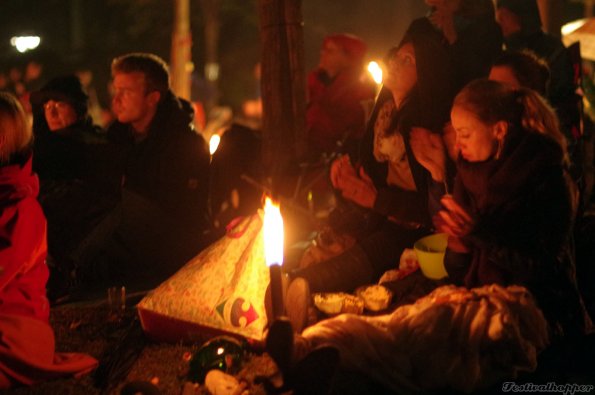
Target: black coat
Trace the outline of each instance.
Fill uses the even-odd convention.
[[[513,130],[508,134],[500,159],[473,163],[460,159],[454,193],[455,199],[471,213],[475,219],[474,229],[464,240],[471,250],[470,254],[459,254],[448,251],[445,262],[450,279],[469,288],[496,283],[504,286],[515,284],[527,287],[533,294],[555,332],[579,332],[585,329],[584,313],[576,285],[574,265],[569,243],[572,221],[572,209],[569,179],[563,166],[562,151],[558,145],[548,137],[540,134],[517,130]]]
[[[66,128],[51,133],[40,113],[34,124],[35,139],[34,144],[33,167],[40,180],[40,192],[38,198],[48,222],[48,249],[53,258],[61,265],[72,259],[71,254],[83,239],[104,217],[117,203],[119,196],[120,175],[114,161],[115,147],[108,143],[105,133],[98,127],[93,125],[90,118],[86,118]]]
[[[209,165],[210,155],[206,141],[193,129],[193,110],[188,102],[178,99],[169,91],[159,104],[155,115],[150,124],[147,136],[140,141],[135,141],[135,136],[130,126],[116,121],[108,128],[108,138],[121,148],[123,159],[121,163],[124,176],[123,187],[131,191],[159,207],[167,215],[183,228],[200,231],[208,226]]]

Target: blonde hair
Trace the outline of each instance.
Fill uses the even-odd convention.
[[[31,128],[27,119],[26,113],[21,105],[13,95],[5,92],[0,92],[0,165],[8,164],[14,155],[23,153],[30,149],[33,137]]]
[[[565,137],[561,132],[558,117],[554,111],[544,98],[532,89],[522,88],[515,90],[502,83],[485,79],[471,81],[456,97],[453,105],[465,108],[472,112],[485,124],[492,125],[500,121],[505,121],[512,125],[517,125],[528,131],[543,134],[549,137],[559,144],[564,154],[565,159],[567,159],[567,143]]]

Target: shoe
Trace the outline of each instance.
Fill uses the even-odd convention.
[[[310,291],[308,283],[305,279],[298,277],[289,284],[285,300],[285,304],[286,312],[294,331],[299,334],[307,326],[308,320],[308,313],[311,300]]]

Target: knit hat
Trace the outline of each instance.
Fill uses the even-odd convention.
[[[536,0],[497,0],[496,8],[506,8],[519,17],[521,21],[521,26],[523,31],[530,31],[539,30],[541,27],[541,21],[538,4]]]
[[[80,80],[74,75],[66,75],[68,76],[56,77],[50,81],[38,91],[31,94],[31,102],[33,106],[41,106],[49,100],[65,101],[72,105],[78,115],[83,117],[87,112],[87,104],[88,96],[83,90]]]
[[[323,47],[330,41],[331,41],[341,47],[349,59],[355,64],[363,62],[365,55],[367,51],[367,46],[363,40],[355,35],[346,33],[336,34],[326,36],[323,43]]]

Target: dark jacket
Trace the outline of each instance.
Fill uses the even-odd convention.
[[[584,312],[576,286],[575,272],[569,242],[572,219],[572,210],[568,177],[563,165],[562,150],[554,141],[544,135],[513,129],[507,136],[501,158],[472,164],[460,158],[454,193],[455,199],[472,214],[476,221],[473,231],[463,240],[471,249],[470,254],[458,254],[448,251],[445,262],[449,276],[455,283],[473,287],[496,283],[505,286],[516,284],[527,287],[534,295],[556,335],[565,332],[576,333],[585,329]]]
[[[487,77],[492,65],[501,51],[503,40],[501,30],[495,19],[492,3],[488,0],[487,10],[482,7],[476,12],[463,13],[455,16],[455,27],[457,31],[457,40],[450,46],[452,59],[454,66],[457,91],[474,79]],[[468,0],[467,3],[478,3],[478,0]]]
[[[62,265],[66,265],[70,254],[80,242],[102,219],[117,203],[119,196],[120,176],[114,160],[115,147],[109,144],[103,131],[92,123],[91,118],[86,118],[66,128],[52,132],[48,129],[42,114],[34,123],[35,139],[34,143],[33,168],[39,175],[40,183],[39,201],[48,220],[48,246],[50,254]]]
[[[54,132],[49,130],[44,119],[40,117],[35,119],[34,128],[35,139],[33,165],[42,182],[48,180],[70,180],[74,179],[87,180],[99,180],[107,176],[105,173],[112,161],[106,135],[101,128],[93,124],[90,117],[86,117],[70,126]]]
[[[401,43],[412,42],[415,51],[418,82],[410,96],[404,103],[401,108],[393,113],[391,127],[403,135],[409,163],[417,191],[407,191],[395,186],[387,185],[388,162],[377,162],[373,154],[374,144],[374,126],[379,112],[386,100],[393,100],[391,92],[384,88],[380,92],[361,146],[359,161],[373,181],[378,193],[374,210],[381,215],[394,217],[397,221],[431,226],[428,188],[431,183],[431,178],[427,170],[417,162],[409,145],[409,136],[412,127],[423,127],[439,134],[449,119],[449,113],[453,98],[452,71],[450,56],[441,36],[433,27],[425,17],[412,22]],[[442,66],[437,68],[437,63]]]
[[[124,177],[123,187],[137,194],[158,206],[181,226],[189,230],[199,231],[205,229],[209,224],[208,207],[209,164],[210,156],[206,141],[193,129],[193,111],[190,104],[176,97],[169,91],[163,98],[149,127],[148,133],[144,139],[136,141],[130,125],[115,122],[108,128],[108,138],[122,149],[123,156],[122,169]]]

